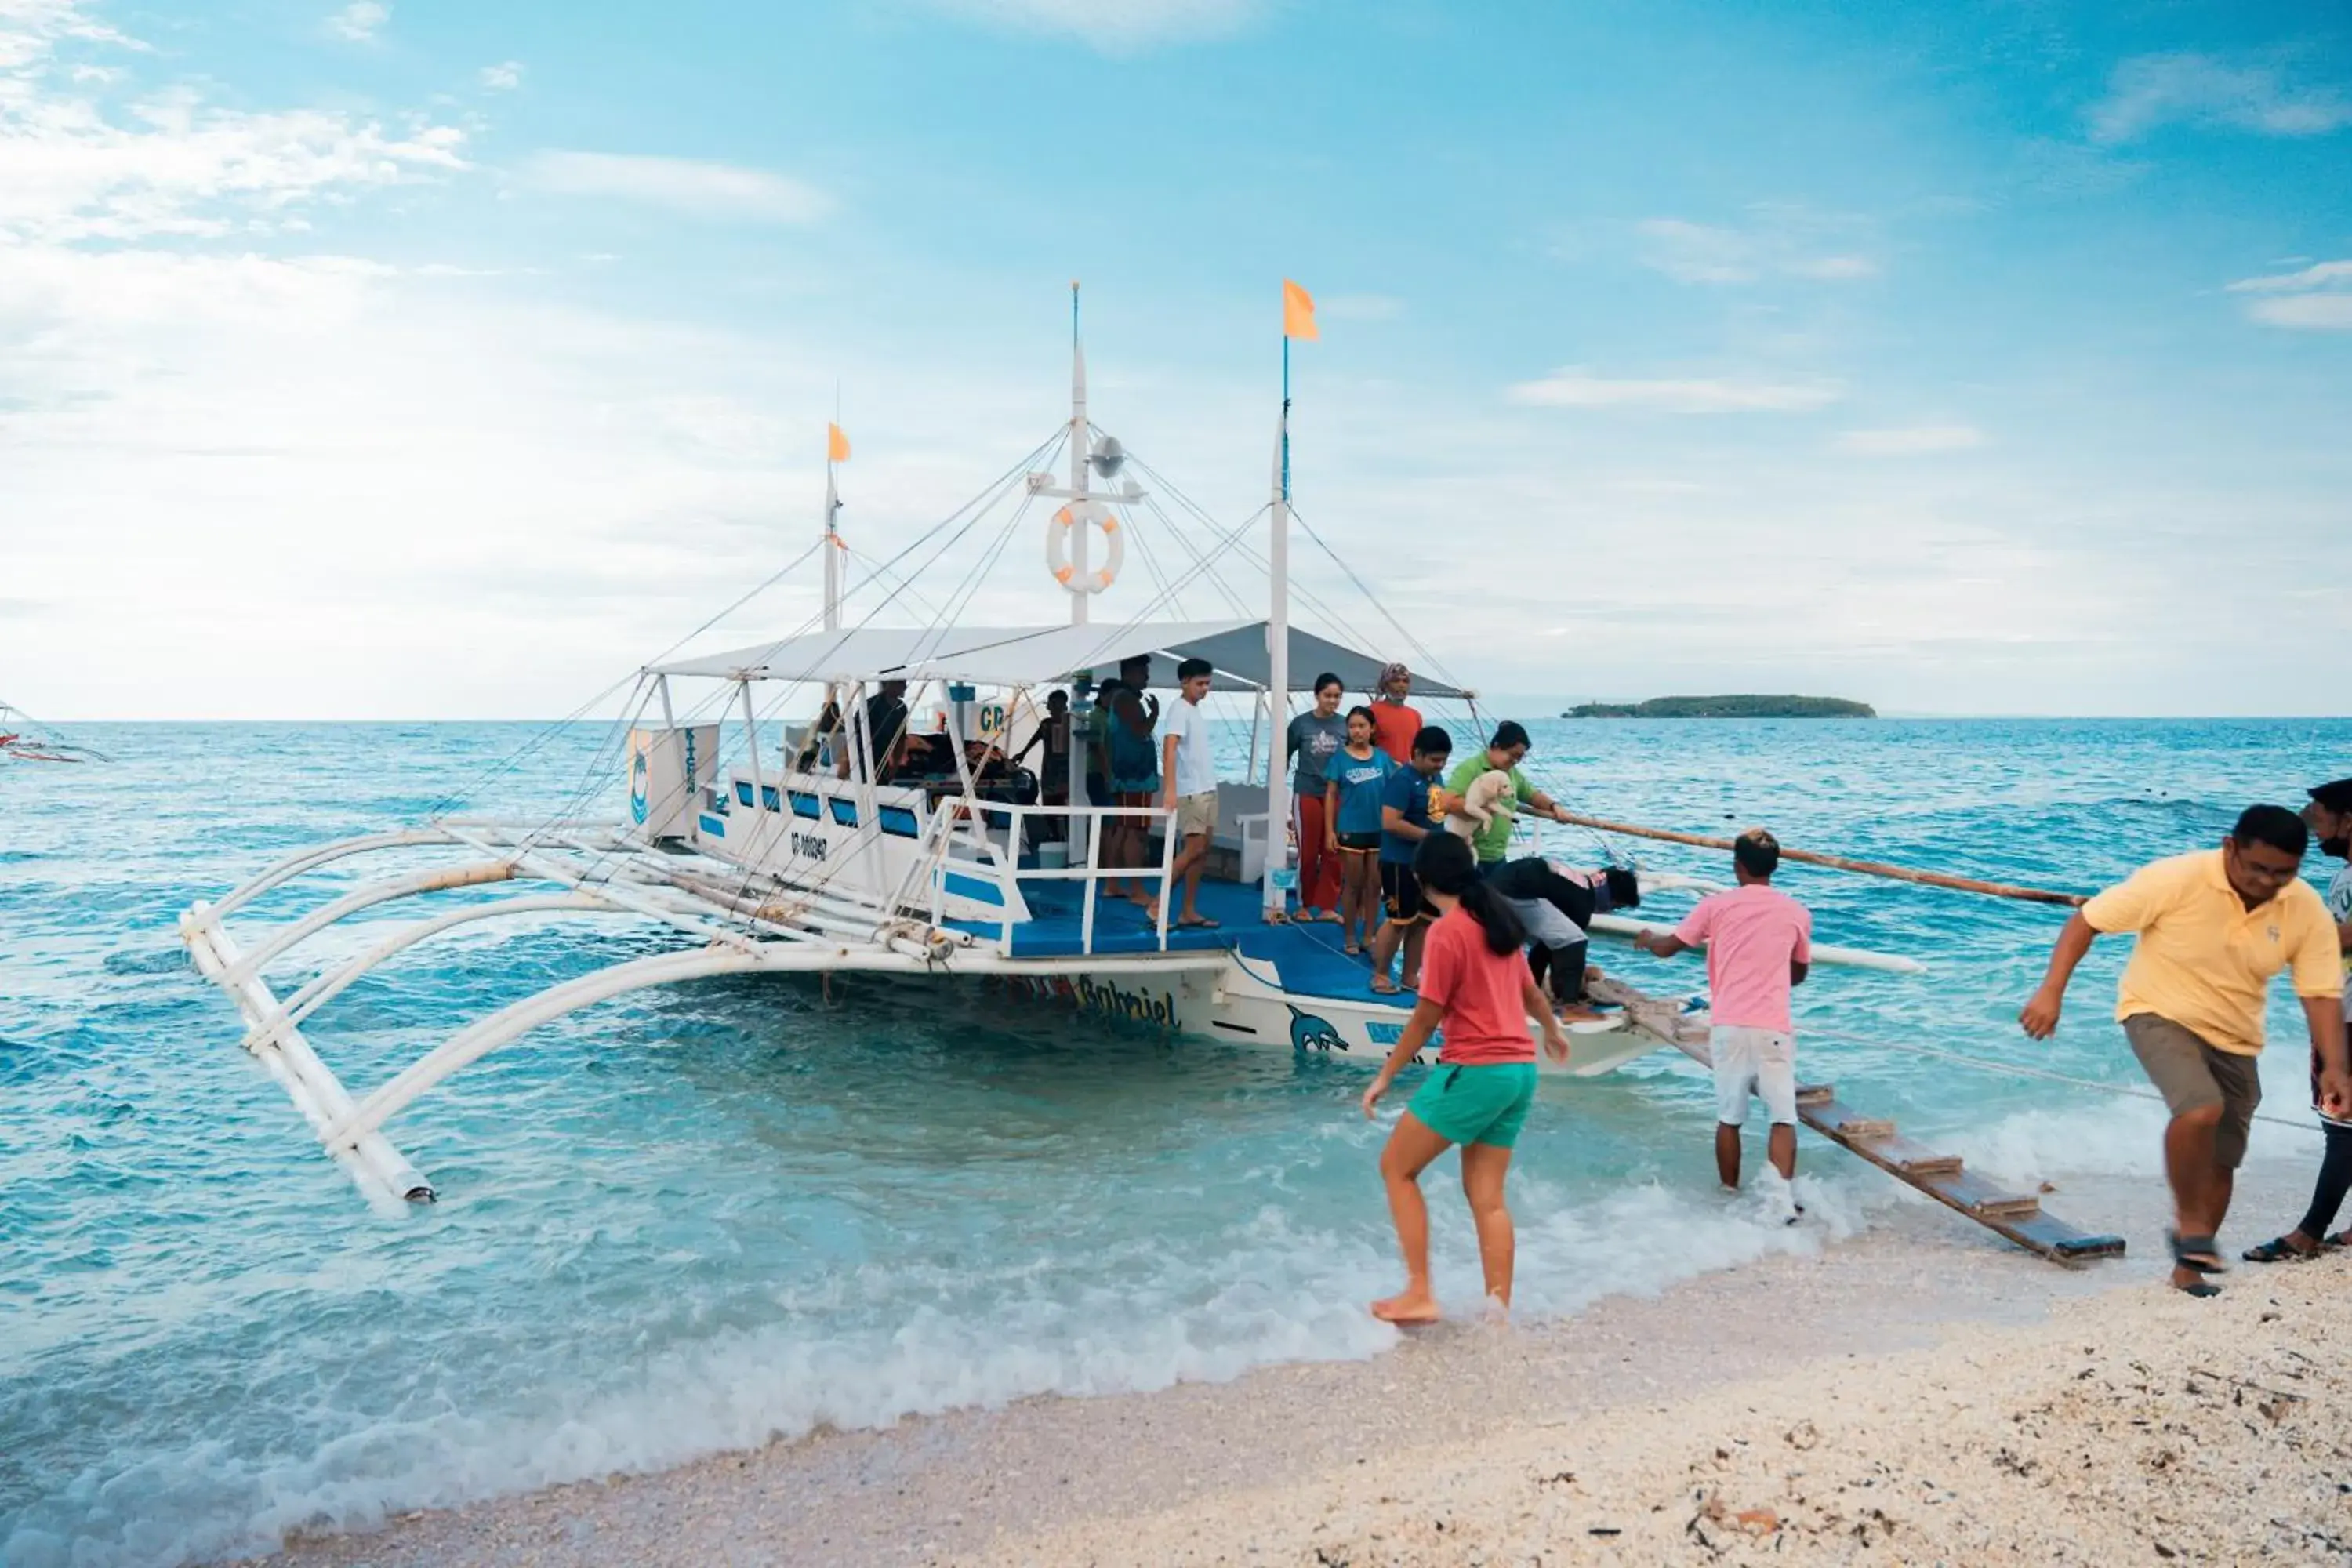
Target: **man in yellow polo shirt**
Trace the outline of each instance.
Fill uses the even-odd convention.
[[[2203,1277],[2225,1270],[2216,1243],[2261,1092],[2255,1060],[2263,1047],[2267,982],[2290,965],[2321,1068],[2320,1097],[2334,1115],[2352,1111],[2352,1074],[2347,1074],[2336,929],[2317,892],[2298,876],[2309,833],[2301,818],[2283,806],[2257,805],[2247,808],[2220,848],[2157,861],[2093,898],[2067,921],[2057,941],[2042,986],[2019,1016],[2027,1035],[2047,1039],[2058,1026],[2066,983],[2098,935],[2129,931],[2138,937],[2120,985],[2116,1016],[2137,1057],[2172,1112],[2164,1140],[2167,1171],[2177,1210],[2172,1246],[2175,1287],[2198,1297],[2219,1293]]]

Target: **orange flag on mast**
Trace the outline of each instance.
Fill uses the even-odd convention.
[[[1287,338],[1316,342],[1319,336],[1314,314],[1314,302],[1308,292],[1294,281],[1286,279],[1283,285],[1284,301],[1284,335]]]
[[[828,423],[828,460],[835,463],[848,460],[852,452],[848,438],[837,424]]]

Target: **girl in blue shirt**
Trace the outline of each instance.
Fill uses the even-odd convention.
[[[1381,841],[1381,790],[1396,763],[1374,744],[1375,719],[1370,708],[1359,705],[1347,715],[1347,741],[1340,752],[1325,763],[1327,847],[1339,858],[1342,888],[1339,908],[1347,954],[1358,955],[1371,939],[1379,921],[1380,883],[1376,862]]]

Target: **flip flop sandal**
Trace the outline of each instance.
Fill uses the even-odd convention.
[[[2264,1264],[2290,1261],[2306,1261],[2317,1258],[2325,1248],[2325,1244],[2315,1245],[2307,1250],[2294,1247],[2284,1236],[2243,1250],[2242,1257],[2245,1261]]]
[[[2210,1236],[2184,1236],[2168,1229],[2166,1234],[2173,1258],[2179,1266],[2205,1274],[2225,1273],[2228,1268],[2220,1256],[2215,1237]]]
[[[2174,1285],[2172,1289],[2193,1298],[2202,1300],[2217,1297],[2222,1293],[2222,1288],[2201,1279],[2186,1284]]]

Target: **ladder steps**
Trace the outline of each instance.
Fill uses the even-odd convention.
[[[1831,1124],[1839,1135],[1850,1139],[1877,1141],[1892,1139],[1895,1133],[1895,1123],[1891,1120],[1849,1113],[1834,1120]]]

